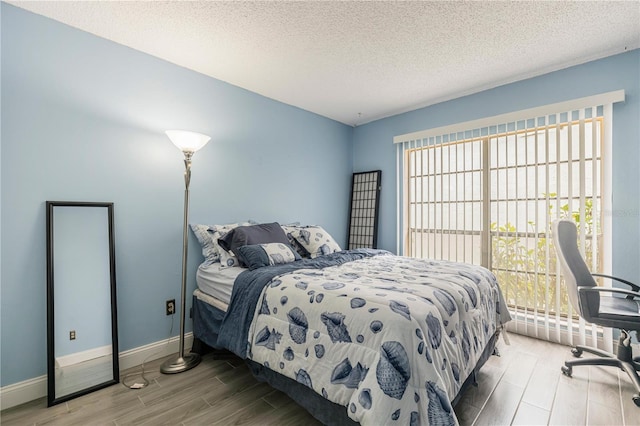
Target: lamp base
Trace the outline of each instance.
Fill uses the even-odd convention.
[[[196,353],[185,354],[182,358],[179,353],[177,354],[163,363],[160,368],[160,372],[164,374],[174,374],[183,372],[188,370],[196,366],[200,363],[201,359],[200,355]]]

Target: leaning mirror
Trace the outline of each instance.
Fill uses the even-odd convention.
[[[114,235],[114,203],[90,202],[68,202],[46,201],[47,261],[47,340],[48,406],[54,405],[119,382]]]

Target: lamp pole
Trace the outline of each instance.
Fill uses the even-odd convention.
[[[182,261],[181,298],[181,310],[179,344],[179,351],[174,357],[170,358],[161,365],[160,371],[165,374],[174,374],[186,371],[196,366],[200,363],[201,359],[200,355],[196,353],[184,354],[184,332],[186,312],[186,286],[187,270],[188,248],[188,228],[189,206],[189,190],[191,174],[191,160],[194,153],[208,142],[209,138],[208,136],[191,132],[177,131],[167,131],[167,134],[172,141],[184,154],[184,161],[185,167],[184,178],[185,182],[184,203],[183,234]],[[194,137],[196,144],[194,147]]]

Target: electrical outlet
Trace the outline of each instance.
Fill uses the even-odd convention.
[[[70,340],[75,340],[76,338],[76,332],[75,330],[71,330],[69,333],[69,336]]]
[[[171,299],[166,301],[166,316],[175,314],[175,299]]]

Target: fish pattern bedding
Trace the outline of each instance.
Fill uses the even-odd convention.
[[[450,402],[474,368],[486,345],[510,318],[495,276],[484,268],[467,264],[400,257],[381,250],[362,249],[339,252],[317,258],[243,272],[236,281],[230,306],[220,329],[218,342],[238,355],[263,365],[306,386],[331,401],[345,407],[350,418],[364,425],[395,424],[428,425],[458,424]]]

